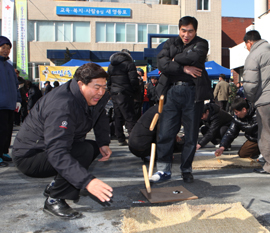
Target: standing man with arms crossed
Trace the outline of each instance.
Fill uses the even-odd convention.
[[[269,141],[270,135],[270,72],[270,44],[265,40],[261,39],[259,32],[255,30],[251,30],[245,34],[244,39],[247,48],[250,53],[246,59],[244,67],[243,84],[245,96],[248,100],[254,104],[257,109],[256,113],[257,117],[258,127],[258,143],[259,149],[264,158],[267,161],[261,170],[261,173],[270,173],[270,145]]]
[[[104,161],[108,160],[112,152],[108,146],[110,142],[109,135],[109,122],[105,112],[105,106],[108,101],[109,95],[106,91],[106,80],[108,76],[106,72],[98,65],[94,63],[87,63],[77,69],[72,80],[52,91],[47,94],[36,103],[29,113],[16,137],[13,147],[13,156],[14,162],[19,170],[26,175],[39,178],[55,176],[55,178],[43,193],[48,197],[45,202],[43,210],[48,213],[64,219],[71,219],[81,217],[80,213],[72,209],[65,201],[65,199],[74,200],[78,200],[80,189],[85,189],[103,202],[109,201],[112,196],[112,188],[91,174],[88,169],[95,158],[101,153],[103,157],[98,161]],[[85,139],[86,135],[93,127],[96,141]]]
[[[158,69],[164,74],[167,79],[167,85],[172,85],[167,94],[167,98],[160,121],[160,128],[159,139],[157,142],[157,173],[154,174],[151,179],[152,182],[160,182],[171,178],[171,168],[174,142],[176,136],[180,129],[182,118],[185,132],[185,142],[181,157],[181,169],[184,182],[193,182],[192,167],[193,160],[196,149],[200,120],[204,105],[204,100],[213,98],[211,85],[204,65],[208,51],[208,43],[206,40],[196,36],[198,22],[194,17],[186,16],[179,20],[179,37],[168,39],[165,43],[157,58],[158,62]]]

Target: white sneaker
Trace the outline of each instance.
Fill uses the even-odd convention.
[[[157,172],[153,175],[152,176],[149,180],[154,183],[157,182],[161,182],[167,180],[171,178],[171,174],[170,173],[166,173],[162,171],[159,171]]]
[[[266,162],[262,154],[261,153],[257,159],[257,162],[264,163]]]

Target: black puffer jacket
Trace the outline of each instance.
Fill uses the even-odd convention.
[[[230,126],[231,123],[233,119],[233,117],[229,114],[221,109],[220,108],[219,106],[213,103],[210,103],[206,105],[209,107],[209,113],[208,117],[206,121],[203,121],[204,125],[208,127],[209,128],[207,132],[204,136],[198,143],[199,145],[200,143],[201,147],[205,146],[209,141],[213,140],[219,131],[222,126]]]
[[[132,59],[132,57],[127,53],[123,52],[119,52],[114,54],[109,58],[111,62],[108,68],[108,70],[109,78],[107,83],[110,93],[113,94],[121,93],[134,96],[137,91],[138,93],[139,89],[139,81],[137,71],[135,64]]]
[[[256,109],[254,108],[250,105],[247,115],[243,118],[241,119],[236,116],[235,115],[233,121],[231,124],[229,128],[223,137],[221,143],[220,142],[220,147],[222,146],[226,148],[228,147],[239,134],[240,130],[244,132],[247,139],[253,142],[257,142],[258,134],[258,126],[256,116]]]
[[[13,147],[13,158],[16,165],[16,158],[30,157],[35,155],[37,152],[46,151],[48,160],[58,173],[74,186],[79,189],[83,189],[94,177],[91,173],[84,168],[79,162],[72,157],[70,153],[74,141],[84,141],[87,133],[93,128],[96,137],[96,141],[99,147],[110,144],[109,131],[109,121],[105,111],[105,106],[108,101],[109,95],[107,92],[95,106],[90,108],[81,92],[75,78],[70,81],[54,89],[46,95],[39,99],[28,115],[23,124],[15,139]]]
[[[213,99],[213,92],[211,88],[211,82],[205,69],[205,62],[208,51],[208,42],[204,39],[197,36],[188,44],[184,45],[180,37],[172,38],[168,39],[165,43],[162,50],[160,52],[157,57],[158,61],[158,68],[164,75],[160,77],[159,83],[164,84],[164,88],[172,83],[179,81],[187,82],[192,83],[194,82],[196,86],[196,102]],[[194,66],[202,69],[203,71],[201,77],[194,78],[190,75],[186,74],[183,70],[186,65],[190,66]],[[167,81],[161,79],[165,79],[169,79]],[[171,60],[174,59],[174,61]]]

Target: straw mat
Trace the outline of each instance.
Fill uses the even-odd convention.
[[[196,170],[216,169],[229,168],[234,168],[238,167],[245,168],[258,168],[262,166],[255,160],[253,160],[249,158],[241,158],[237,155],[224,155],[217,157],[214,155],[207,155],[205,156],[195,156],[192,164],[192,168]]]
[[[179,205],[173,205],[158,207],[136,207],[129,210],[124,210],[124,216],[122,222],[122,233],[133,233],[137,232],[144,233],[148,232],[151,233],[171,233],[175,232],[192,233],[238,233],[265,233],[270,231],[264,228],[238,201],[238,203],[226,204],[198,205],[199,206],[189,205],[186,203]]]

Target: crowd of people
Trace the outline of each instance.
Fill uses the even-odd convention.
[[[128,50],[124,49],[112,55],[107,73],[96,63],[87,63],[77,69],[72,80],[60,86],[56,81],[53,88],[48,80],[45,84],[45,91],[43,97],[38,87],[34,84],[21,78],[19,71],[7,62],[12,43],[5,37],[0,37],[0,78],[0,164],[5,167],[12,159],[19,171],[30,177],[54,177],[44,190],[45,201],[43,210],[47,213],[65,219],[79,218],[83,215],[69,206],[65,200],[78,200],[80,189],[85,189],[103,202],[111,200],[113,189],[90,173],[89,168],[98,155],[103,155],[98,161],[106,161],[111,157],[110,140],[116,138],[120,146],[129,146],[130,152],[148,162],[152,143],[157,143],[156,171],[151,178],[150,182],[161,182],[171,179],[172,173],[173,153],[181,151],[181,162],[180,171],[184,182],[191,183],[195,180],[192,173],[192,164],[195,152],[210,142],[214,144],[216,156],[220,156],[225,150],[230,150],[233,141],[243,130],[247,139],[237,154],[242,158],[254,158],[263,157],[265,161],[264,167],[255,171],[261,173],[270,173],[270,146],[268,142],[270,129],[269,108],[270,44],[266,41],[261,39],[259,33],[253,30],[246,33],[244,40],[250,53],[244,67],[243,83],[227,82],[225,75],[220,74],[219,81],[213,91],[204,65],[208,52],[208,42],[197,35],[198,22],[194,17],[186,16],[179,19],[179,36],[168,39],[156,58],[160,75],[159,79],[151,76],[151,83],[143,83],[144,70],[137,68]],[[161,94],[165,95],[165,103],[158,122],[153,130],[148,130],[153,117],[158,111],[158,102]],[[17,124],[23,122],[15,139],[13,147],[12,158],[8,154],[13,124],[13,115]],[[86,134],[93,128],[96,140],[86,140]],[[22,107],[19,113],[13,113],[19,102]],[[178,133],[183,125],[184,136],[179,138]],[[198,134],[201,129],[202,136],[198,141]]]

